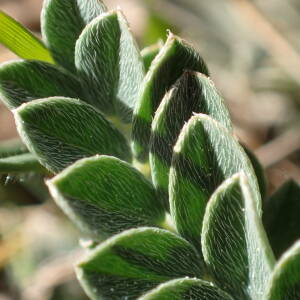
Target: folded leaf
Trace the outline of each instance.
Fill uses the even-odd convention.
[[[102,111],[110,115],[118,114],[124,121],[131,122],[132,112],[135,105],[137,94],[144,76],[144,69],[142,59],[138,48],[129,28],[126,20],[122,13],[118,10],[102,15],[94,20],[85,28],[76,44],[75,57],[75,61],[78,72],[84,83],[84,87],[91,104],[97,107]]]
[[[163,45],[163,41],[161,40],[160,40],[155,44],[145,48],[141,51],[141,55],[142,55],[144,66],[146,71],[148,71],[152,62],[158,54],[161,49],[162,49]]]
[[[300,240],[287,251],[283,255],[276,265],[273,272],[272,277],[268,286],[266,294],[263,300],[296,300],[300,299],[300,244]]]
[[[257,203],[247,177],[242,172],[225,181],[216,191],[211,198],[207,206],[203,223],[202,240],[203,255],[208,266],[220,287],[233,295],[238,299],[249,299],[256,300],[261,299],[271,274],[274,262],[273,254],[268,242],[257,208]]]
[[[159,286],[138,299],[139,300],[181,300],[185,299],[218,300],[233,300],[233,298],[209,282],[193,278],[180,278],[182,279],[177,279],[164,283]]]
[[[106,11],[106,7],[101,0],[44,0],[44,2],[41,19],[42,34],[45,41],[51,51],[55,61],[71,71],[75,70],[74,54],[75,50],[75,43],[85,26],[96,17]]]
[[[98,156],[78,161],[48,182],[48,185],[53,196],[57,203],[72,220],[84,231],[93,237],[100,239],[106,238],[123,230],[141,226],[156,226],[162,223],[165,214],[153,187],[139,172],[128,164],[116,158],[107,156]]]
[[[152,177],[154,184],[160,193],[162,198],[164,198],[168,208],[168,195],[169,171],[171,164],[173,149],[182,128],[187,121],[192,117],[193,113],[201,113],[209,115],[213,118],[221,123],[230,131],[232,131],[231,123],[229,114],[223,100],[219,95],[210,79],[200,73],[188,71],[177,81],[175,85],[166,95],[160,104],[152,123],[152,129],[150,143],[150,163],[152,171]]]
[[[30,151],[35,154],[41,164],[54,173],[58,172],[70,165],[79,159],[99,154],[113,155],[125,160],[131,160],[130,149],[125,138],[112,124],[105,119],[101,113],[91,106],[78,100],[59,97],[54,97],[34,101],[24,104],[14,111],[18,131],[24,142]]]
[[[300,185],[292,180],[289,180],[282,186],[266,201],[266,205],[264,209],[263,218],[264,223],[268,237],[276,257],[280,257],[282,253],[290,247],[296,240],[300,239],[300,219],[299,215],[300,209]]]
[[[191,70],[198,71],[208,76],[208,70],[203,60],[195,50],[185,42],[172,34],[170,34],[166,43],[154,60],[151,68],[147,75],[141,88],[138,101],[134,112],[133,125],[133,150],[136,158],[142,161],[147,160],[151,130],[151,123],[155,112],[165,94],[183,73],[186,70]]]
[[[262,199],[263,199],[266,197],[267,191],[267,181],[263,167],[260,162],[256,156],[249,148],[242,144],[241,144],[251,162],[255,172],[255,174],[257,178],[258,183]]]
[[[0,146],[0,158],[3,158],[17,155],[25,153],[28,153],[28,151],[26,147],[21,141],[19,138],[15,138],[13,139],[1,141]]]
[[[32,59],[44,61],[51,63],[54,62],[52,57],[49,51],[41,41],[36,37],[27,29],[15,20],[6,14],[2,11],[0,11],[0,43],[4,45],[17,55],[24,59]]]
[[[35,171],[36,172],[46,172],[45,168],[41,166],[37,159],[33,154],[29,153],[25,153],[17,155],[9,157],[1,158],[0,159],[0,174],[22,173],[27,172]]]
[[[189,276],[193,277],[202,275],[202,266],[200,258],[193,246],[183,239],[165,230],[149,228],[140,228],[129,230],[111,238],[92,251],[86,260],[80,263],[77,269],[77,275],[89,297],[94,300],[99,299],[107,299],[114,300],[125,299],[132,300],[163,282],[180,277]]]
[[[0,66],[0,90],[1,100],[11,109],[15,108],[24,103],[36,99],[57,96],[80,98],[81,94],[81,89],[80,84],[76,78],[62,69],[47,63],[39,61],[12,61],[14,62],[5,63]]]
[[[254,199],[260,215],[261,213],[261,202],[259,190],[256,178],[250,161],[242,148],[229,131],[218,122],[206,115],[199,114],[192,117],[182,130],[174,149],[169,179],[170,181],[169,189],[171,212],[179,233],[200,248],[200,235],[202,227],[202,223],[206,205],[210,197],[215,190],[223,181],[239,171],[244,171],[249,179],[250,185],[254,192]]]

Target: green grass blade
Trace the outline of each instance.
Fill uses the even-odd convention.
[[[81,262],[77,268],[77,275],[89,297],[94,300],[103,299],[117,300],[122,299],[133,300],[155,287],[161,283],[177,278],[188,276],[193,277],[202,276],[203,272],[203,267],[199,256],[193,246],[183,239],[174,234],[164,230],[151,228],[139,228],[126,231],[109,239],[90,252],[89,256],[85,260]]]
[[[81,98],[81,94],[82,94],[80,82],[71,74],[61,68],[51,64],[39,61],[12,61],[14,62],[5,63],[0,66],[0,91],[1,99],[8,108],[12,109],[16,108],[23,103],[33,100],[47,97],[58,96],[76,98]]]
[[[182,128],[187,121],[191,118],[194,113],[201,113],[209,115],[222,124],[230,131],[232,131],[232,127],[229,113],[225,105],[223,100],[218,93],[210,79],[201,73],[187,71],[182,76],[165,96],[156,112],[152,125],[152,129],[150,143],[150,162],[152,173],[152,177],[154,184],[162,198],[164,198],[168,208],[168,197],[169,171],[171,164],[173,149]]]
[[[42,172],[46,173],[47,172],[45,168],[41,166],[37,159],[33,154],[29,153],[23,153],[25,154],[21,154],[9,157],[3,158],[0,159],[0,174],[11,174],[31,172]]]
[[[138,299],[139,300],[177,300],[190,299],[213,300],[233,300],[233,298],[221,290],[210,282],[205,281],[194,278],[180,278],[162,284],[157,287]]]
[[[137,94],[144,77],[144,69],[142,59],[138,48],[129,28],[126,20],[121,11],[117,10],[102,15],[94,20],[85,28],[76,44],[75,55],[75,61],[78,72],[84,83],[84,88],[87,93],[87,98],[90,99],[90,103],[108,115],[116,115],[126,122],[131,122],[133,109],[136,103]]]
[[[49,187],[54,199],[65,212],[82,230],[98,240],[101,240],[121,231],[135,227],[142,226],[157,226],[163,222],[165,213],[152,185],[135,169],[128,164],[116,158],[107,156],[97,156],[78,161],[48,182]]]
[[[203,255],[207,264],[218,284],[222,289],[237,297],[237,299],[249,299],[254,300],[261,299],[267,284],[270,278],[274,263],[274,259],[272,251],[267,239],[260,217],[257,211],[257,204],[246,176],[242,172],[226,180],[216,191],[212,196],[207,206],[203,223],[202,240]]]
[[[289,180],[274,193],[266,202],[264,210],[263,219],[267,234],[275,254],[278,259],[296,240],[300,239],[300,219],[299,215],[300,207],[300,185],[293,180]]]
[[[147,74],[140,91],[137,104],[134,112],[133,121],[133,132],[132,136],[133,142],[132,146],[135,157],[141,161],[148,161],[149,142],[151,131],[151,124],[154,114],[165,94],[171,87],[182,75],[185,70],[197,71],[206,75],[208,75],[208,70],[201,56],[189,45],[186,42],[172,34],[170,34],[166,43],[154,60],[152,66]]]
[[[2,11],[0,11],[0,43],[7,47],[13,52],[20,57],[24,59],[39,60],[44,61],[50,63],[55,63],[49,51],[40,40],[36,37],[27,29],[15,20],[6,14]]]
[[[71,71],[75,71],[75,59],[74,61],[75,44],[85,26],[99,15],[106,11],[106,7],[101,0],[44,0],[44,3],[41,16],[41,26],[43,38],[50,50],[56,62]]]
[[[300,241],[298,241],[288,250],[284,253],[276,265],[274,270],[269,284],[267,289],[266,296],[262,299],[267,300],[296,300],[300,299]]]
[[[253,188],[256,205],[259,212],[261,215],[261,200],[256,177],[250,161],[242,148],[232,134],[224,126],[207,115],[199,114],[192,117],[184,127],[175,146],[169,178],[169,189],[171,212],[179,233],[200,248],[200,236],[202,227],[202,223],[206,205],[210,197],[215,190],[225,179],[229,178],[237,172],[244,171],[249,178],[252,190]]]
[[[125,138],[111,123],[106,120],[102,114],[93,107],[81,101],[73,99],[60,97],[54,97],[29,102],[22,105],[14,111],[14,115],[19,133],[23,141],[31,152],[34,153],[42,165],[52,172],[57,173],[81,158],[93,156],[97,154],[103,154],[117,156],[124,160],[131,160],[131,156],[130,149]]]

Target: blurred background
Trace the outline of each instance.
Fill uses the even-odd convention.
[[[212,78],[229,107],[237,137],[256,153],[266,171],[268,182],[269,194],[291,177],[300,184],[300,5],[300,0],[214,0],[210,1],[194,0],[105,0],[110,9],[119,6],[125,11],[141,49],[161,39],[166,40],[166,30],[169,29],[187,40],[197,48],[209,66]],[[24,188],[22,181],[38,183],[39,178],[16,179],[12,178],[3,178],[0,190],[0,300],[16,299],[27,300],[62,300],[66,299],[81,300],[87,299],[76,281],[72,266],[80,254],[78,247],[78,232],[68,221],[50,200],[37,205],[30,205],[40,201],[46,195],[44,190],[34,192]],[[42,0],[0,0],[0,8],[39,35],[40,27],[39,20]],[[15,127],[11,113],[0,103],[0,140],[9,139],[17,136]],[[17,57],[0,45],[0,63]],[[19,199],[13,204],[11,198]]]

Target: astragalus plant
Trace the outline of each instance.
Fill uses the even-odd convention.
[[[270,300],[300,300],[300,280],[299,203],[300,188],[295,182],[288,182],[266,202],[263,225],[262,214],[266,188],[262,169],[252,153],[240,144],[234,135],[228,110],[209,77],[208,68],[199,54],[185,41],[170,32],[165,45],[147,49],[140,52],[123,14],[119,9],[107,12],[104,4],[97,0],[49,0],[44,2],[41,21],[44,44],[6,15],[1,13],[1,41],[24,59],[3,64],[0,69],[1,100],[13,111],[19,134],[30,153],[0,159],[1,173],[14,174],[44,170],[47,185],[54,200],[91,241],[86,249],[86,257],[75,266],[78,279],[89,297],[96,300],[104,299],[177,300],[183,299]],[[153,59],[149,70],[145,70]]]

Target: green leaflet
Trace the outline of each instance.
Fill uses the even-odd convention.
[[[246,153],[251,162],[256,175],[262,199],[263,199],[266,197],[267,193],[267,181],[263,167],[260,162],[256,156],[249,148],[242,144],[241,145]]]
[[[29,150],[36,155],[41,164],[54,173],[58,172],[70,165],[79,159],[99,154],[113,155],[125,160],[131,160],[130,149],[125,139],[120,132],[115,129],[112,124],[105,119],[101,113],[91,106],[78,100],[60,97],[54,97],[34,101],[24,104],[14,111],[14,115],[19,133]]]
[[[72,97],[77,98],[81,96],[81,91],[80,82],[73,76],[62,69],[47,63],[39,61],[12,61],[14,62],[5,63],[0,66],[0,93],[2,101],[11,109],[15,108],[24,103],[36,99],[55,96]]]
[[[300,240],[289,249],[289,250],[285,252],[276,265],[273,272],[264,300],[296,300],[300,299]]]
[[[180,78],[172,88],[166,95],[160,104],[156,112],[152,125],[152,129],[150,143],[150,162],[152,173],[152,178],[155,186],[158,190],[163,198],[168,202],[169,171],[171,164],[173,149],[182,128],[187,121],[192,117],[193,113],[201,113],[209,115],[222,124],[231,132],[232,128],[229,114],[223,100],[219,95],[210,79],[201,73],[187,71]]]
[[[144,66],[146,71],[148,71],[152,62],[158,54],[161,49],[162,49],[163,45],[163,41],[161,40],[160,39],[157,43],[152,45],[145,48],[141,51],[141,55],[143,59]]]
[[[92,21],[83,31],[76,44],[75,55],[75,61],[79,76],[82,78],[87,97],[92,104],[109,115],[117,114],[123,121],[130,122],[138,91],[144,77],[144,69],[142,59],[138,48],[129,28],[126,20],[121,11],[117,10],[104,14]]]
[[[16,138],[8,140],[2,141],[1,140],[0,147],[0,158],[3,158],[17,155],[25,153],[28,153],[28,151],[26,147],[21,141],[19,138]]]
[[[128,164],[116,158],[107,156],[97,156],[78,161],[48,182],[52,195],[58,204],[71,219],[84,231],[88,233],[93,237],[100,239],[106,238],[123,230],[140,226],[158,226],[164,219],[164,211],[157,197],[153,186],[138,171]]]
[[[179,233],[200,248],[200,236],[205,208],[209,198],[218,186],[226,179],[238,172],[243,170],[249,178],[249,183],[254,192],[254,199],[260,215],[261,213],[261,202],[259,190],[256,178],[251,164],[243,149],[229,131],[218,122],[206,115],[199,114],[192,117],[182,130],[175,146],[169,178],[169,189],[171,213]]]
[[[4,45],[21,58],[26,59],[32,59],[44,61],[51,63],[54,62],[52,57],[50,53],[43,43],[28,30],[15,20],[6,14],[2,11],[0,11],[0,43]]]
[[[164,230],[151,228],[139,228],[129,230],[115,236],[103,243],[90,253],[86,260],[80,263],[77,269],[77,275],[89,297],[94,300],[102,299],[105,300],[134,299],[163,282],[180,277],[189,276],[193,277],[202,275],[202,267],[201,260],[193,246],[183,239],[174,234]]]
[[[164,283],[159,286],[138,299],[139,300],[186,300],[190,299],[213,300],[233,300],[233,298],[209,282],[193,278],[180,278]]]
[[[299,215],[300,207],[300,186],[292,180],[289,180],[274,193],[266,202],[263,215],[263,219],[267,234],[276,257],[280,257],[282,253],[290,247],[294,242],[300,238],[300,219]]]
[[[30,153],[25,153],[17,155],[9,157],[1,158],[0,159],[0,174],[22,173],[34,171],[37,172],[46,172],[46,170],[40,164],[34,155]]]
[[[208,76],[208,70],[203,60],[195,50],[184,41],[172,34],[170,34],[166,43],[154,60],[141,88],[138,101],[134,112],[133,123],[133,131],[132,135],[133,143],[133,151],[137,159],[141,161],[147,160],[152,119],[156,110],[165,94],[183,73],[186,70],[191,70],[198,71]]]
[[[226,180],[215,192],[212,196],[207,206],[203,223],[202,238],[202,246],[204,258],[215,279],[220,287],[233,295],[238,299],[247,299],[256,300],[261,299],[271,274],[274,262],[273,254],[268,242],[257,208],[257,202],[249,181],[242,171]]]
[[[74,53],[75,51],[75,43],[85,26],[96,17],[106,11],[106,7],[101,0],[44,0],[43,10],[41,16],[41,25],[43,38],[51,51],[56,62],[63,66],[70,71],[75,71]]]

